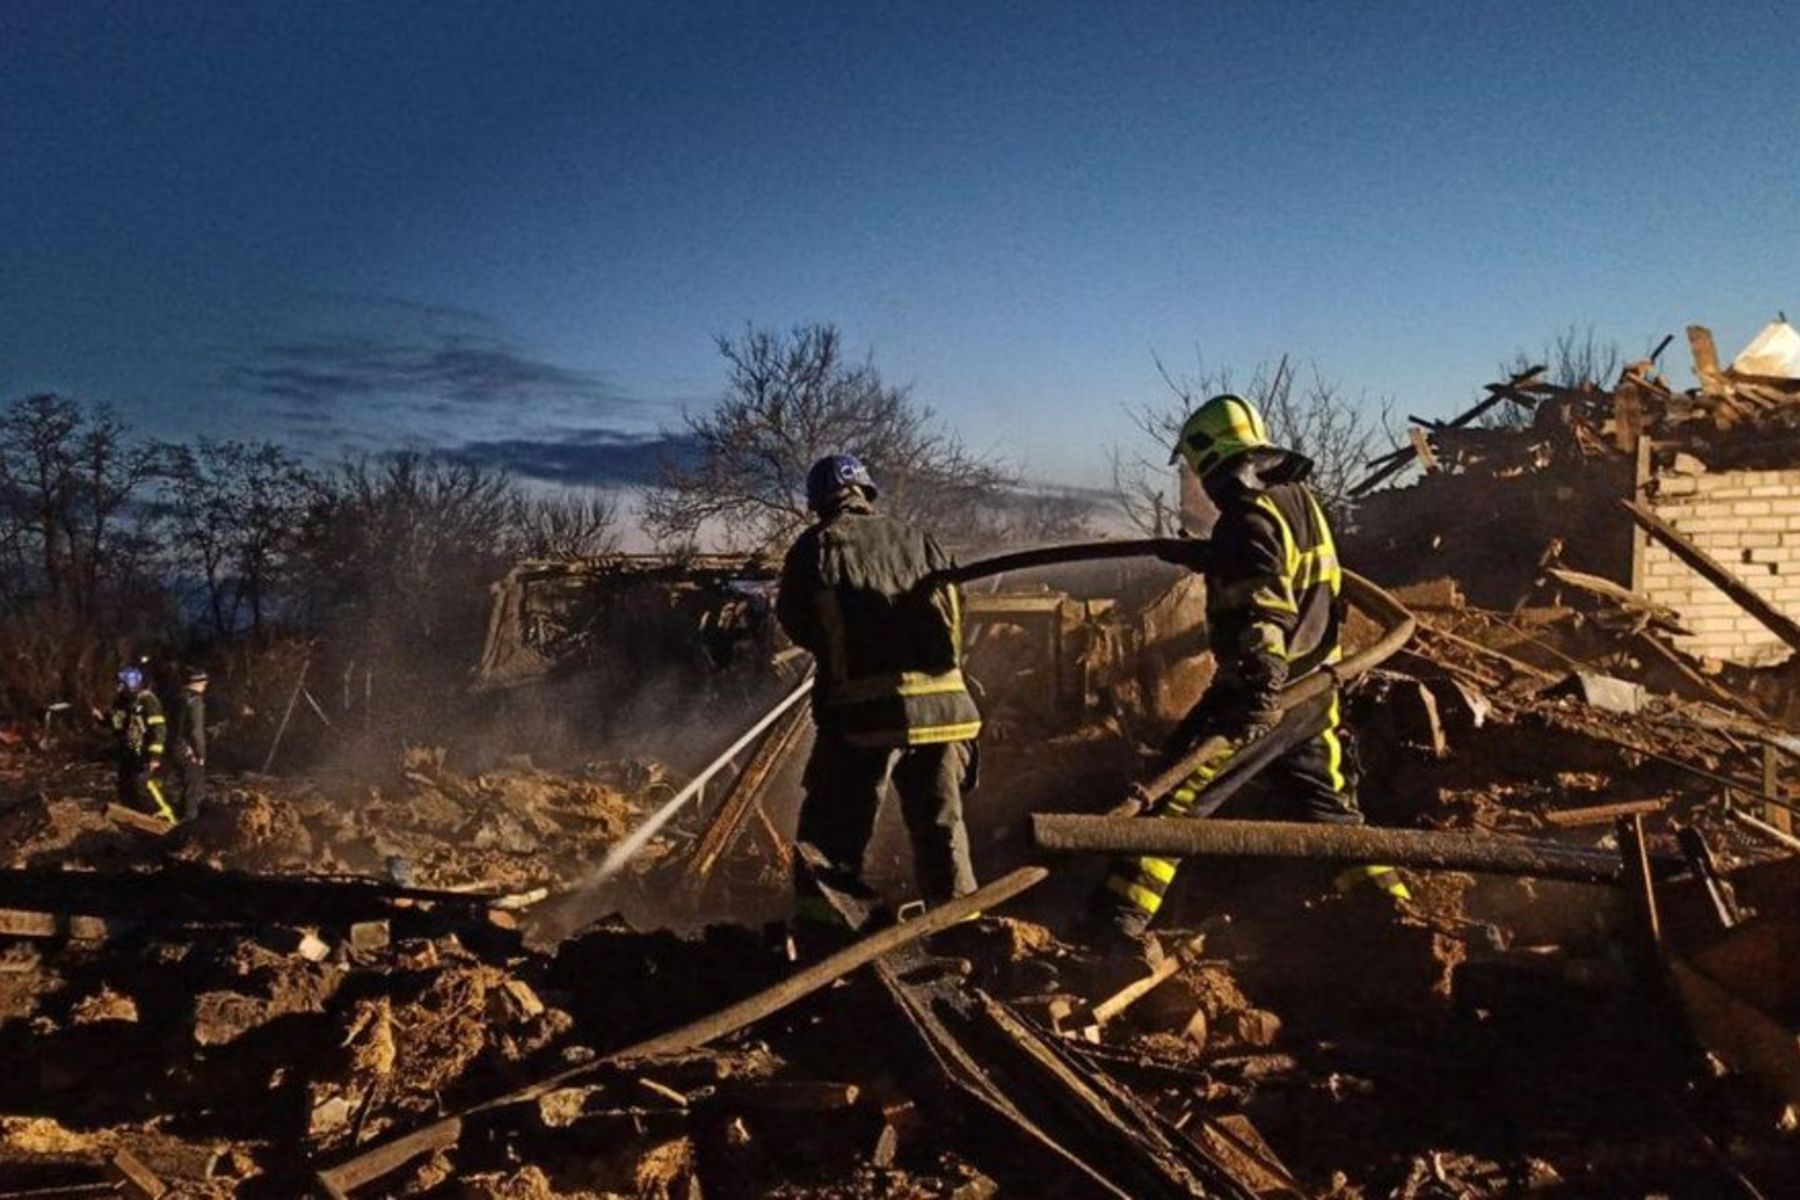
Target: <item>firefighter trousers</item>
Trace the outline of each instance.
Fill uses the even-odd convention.
[[[149,760],[133,755],[123,755],[118,759],[117,792],[119,803],[126,807],[161,817],[172,824],[176,819],[174,811],[168,803],[162,782],[151,768]]]
[[[832,865],[834,875],[860,888],[862,863],[884,795],[892,785],[912,844],[915,872],[920,894],[933,905],[977,889],[963,813],[962,792],[974,748],[967,742],[952,742],[906,747],[859,747],[821,731],[806,768],[797,839],[818,849]],[[802,917],[815,917],[818,897],[806,872],[797,867],[794,883]]]
[[[1357,772],[1341,720],[1338,694],[1335,689],[1315,702],[1325,709],[1322,729],[1273,761],[1262,773],[1274,808],[1269,814],[1272,818],[1321,823],[1356,825],[1363,821],[1356,799]],[[1133,918],[1140,924],[1157,914],[1177,871],[1177,859],[1145,856],[1116,860],[1105,883],[1107,902],[1117,916]],[[1164,817],[1188,817],[1201,794],[1239,750],[1235,742],[1221,750],[1216,757],[1200,764],[1188,780],[1159,802],[1149,815]]]
[[[206,796],[206,769],[205,764],[185,759],[181,764],[183,810],[182,815],[183,819],[189,821],[197,819]]]

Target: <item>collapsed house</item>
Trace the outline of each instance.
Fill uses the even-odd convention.
[[[1570,387],[1546,382],[1541,367],[1488,386],[1483,401],[1448,422],[1415,419],[1411,442],[1378,462],[1352,494],[1358,501],[1350,557],[1398,564],[1400,583],[1450,576],[1484,606],[1506,610],[1527,601],[1553,568],[1571,569],[1611,581],[1676,614],[1683,627],[1674,644],[1697,656],[1751,667],[1780,661],[1794,649],[1720,591],[1716,580],[1670,545],[1683,541],[1720,564],[1738,582],[1777,607],[1800,605],[1800,385],[1800,335],[1782,320],[1768,326],[1729,367],[1720,368],[1711,333],[1699,325],[1687,330],[1700,387],[1678,393],[1658,374],[1653,359],[1629,363],[1610,392],[1591,382]],[[1637,504],[1680,537],[1657,536],[1654,522],[1630,516],[1625,505]],[[1414,466],[1423,473],[1410,487],[1375,489]],[[1482,427],[1495,414],[1511,416],[1496,426]]]

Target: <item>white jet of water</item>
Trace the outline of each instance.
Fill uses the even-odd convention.
[[[797,703],[809,694],[813,687],[814,677],[810,673],[802,682],[675,795],[657,810],[640,826],[612,847],[595,872],[585,882],[586,887],[597,887],[618,874],[681,809],[701,792],[707,782]]]

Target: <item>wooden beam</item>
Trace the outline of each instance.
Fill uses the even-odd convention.
[[[1732,692],[1702,674],[1682,659],[1678,652],[1667,646],[1647,628],[1638,634],[1635,640],[1637,644],[1659,658],[1713,701],[1728,709],[1736,710],[1760,722],[1771,723],[1771,718],[1751,701]]]
[[[114,802],[107,802],[103,814],[113,822],[156,837],[163,837],[175,827],[171,822],[142,813]]]
[[[168,1187],[153,1171],[127,1149],[121,1147],[112,1158],[112,1166],[127,1189],[127,1194],[147,1200],[159,1200],[168,1193]]]
[[[732,783],[684,870],[685,881],[691,892],[702,889],[719,861],[735,842],[747,818],[760,809],[758,803],[771,781],[802,739],[811,718],[807,709],[796,707],[766,735],[749,762]],[[778,839],[776,846],[784,849]]]
[[[0,936],[36,938],[52,938],[67,937],[74,940],[103,941],[113,930],[107,921],[97,917],[59,913],[12,909],[0,909]]]
[[[1580,808],[1547,811],[1543,816],[1546,823],[1559,828],[1575,827],[1614,822],[1618,817],[1661,812],[1668,806],[1668,799],[1655,798],[1643,800],[1620,802]]]
[[[1701,383],[1703,393],[1711,396],[1725,394],[1729,387],[1724,381],[1712,332],[1704,326],[1690,325],[1686,330],[1692,355],[1695,372]]]
[[[1620,504],[1650,536],[1665,546],[1677,558],[1714,585],[1783,642],[1800,652],[1800,626],[1739,580],[1727,569],[1646,506],[1635,501],[1621,499]]]
[[[1427,432],[1423,428],[1414,427],[1409,430],[1409,437],[1415,456],[1424,470],[1430,472],[1438,469],[1438,462]]]
[[[1763,814],[1766,821],[1775,828],[1791,835],[1793,831],[1792,811],[1777,799],[1781,787],[1779,778],[1780,756],[1774,745],[1764,742],[1762,746],[1762,795],[1764,799]]]
[[[1512,376],[1506,384],[1490,384],[1485,386],[1489,394],[1475,405],[1442,425],[1442,430],[1467,427],[1505,399],[1531,409],[1536,400],[1516,390],[1532,381],[1545,370],[1545,366],[1535,366],[1524,372]],[[1370,474],[1350,489],[1349,497],[1358,498],[1396,475],[1412,462],[1417,451],[1409,445],[1372,462]]]

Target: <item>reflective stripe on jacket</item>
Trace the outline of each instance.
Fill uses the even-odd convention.
[[[786,556],[777,601],[777,617],[795,643],[811,651],[819,663],[813,713],[820,728],[856,746],[903,746],[970,740],[980,733],[980,716],[961,673],[961,600],[957,587],[922,588],[924,577],[951,562],[933,540],[904,524],[853,502],[802,534]]]
[[[1207,572],[1207,603],[1210,638],[1226,684],[1254,691],[1275,687],[1340,658],[1340,597],[1342,573],[1328,519],[1312,492],[1302,484],[1290,483],[1245,492],[1226,507],[1215,530],[1213,551]]]
[[[165,751],[166,721],[161,702],[154,692],[146,688],[134,693],[121,692],[115,699],[109,722],[125,752],[135,756],[160,755]]]

